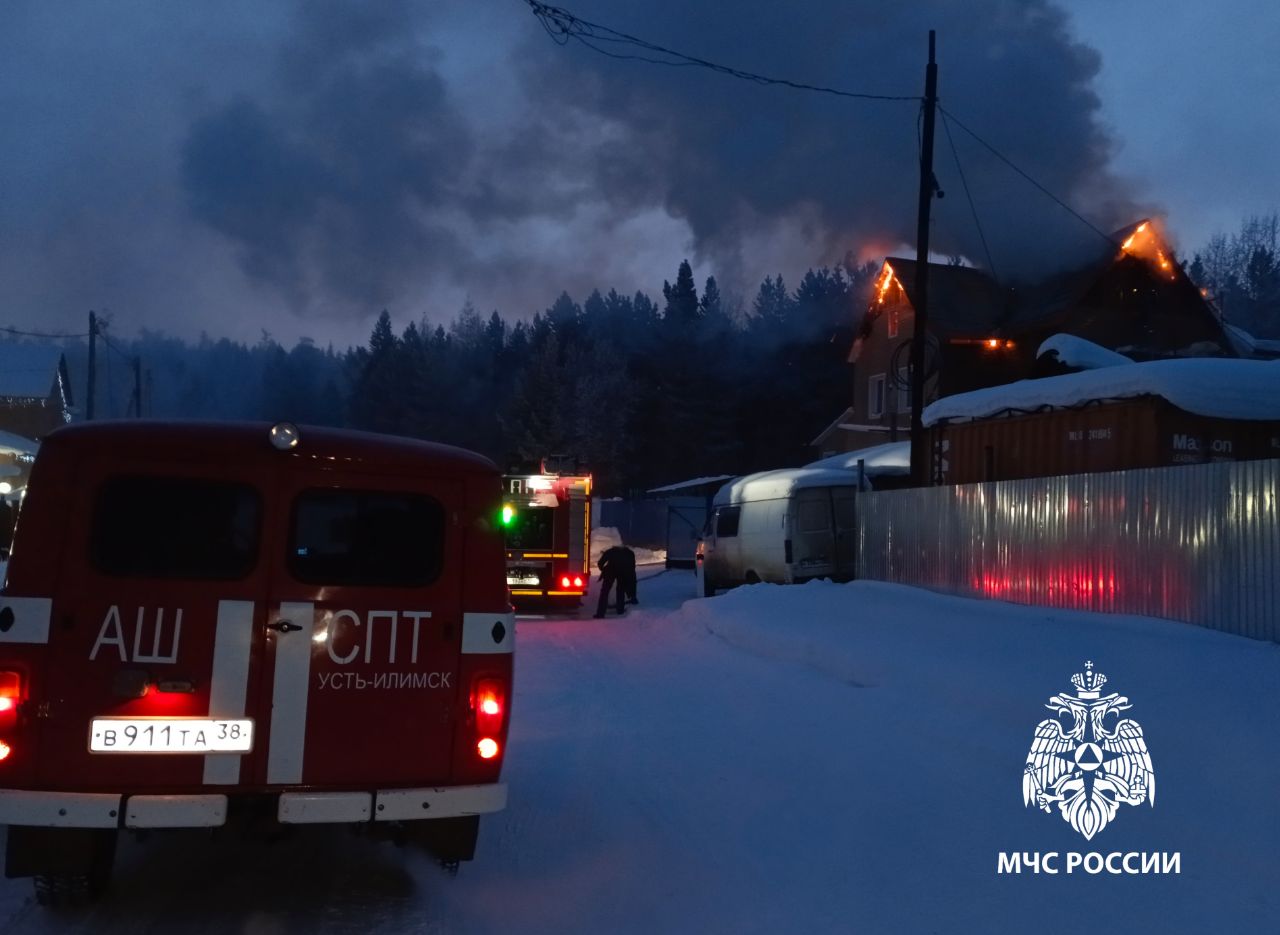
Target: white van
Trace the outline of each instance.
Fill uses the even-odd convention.
[[[722,487],[713,499],[713,507],[697,551],[695,566],[703,596],[711,596],[719,589],[757,582],[797,583],[816,578],[853,579],[856,569],[856,494],[859,484],[858,474],[847,470],[798,468],[758,473],[735,479]]]

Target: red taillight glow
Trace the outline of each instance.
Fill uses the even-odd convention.
[[[4,741],[0,741],[0,762],[6,759],[12,754],[12,749],[10,745]]]
[[[0,730],[7,730],[12,728],[16,725],[17,709],[18,703],[21,697],[21,678],[19,673],[14,671],[0,671]]]
[[[571,584],[571,579],[567,576],[563,576],[560,580],[561,586],[563,588],[569,588]]]
[[[503,725],[505,713],[505,684],[501,680],[489,678],[478,679],[475,685],[473,700],[477,733],[482,736],[499,734]]]
[[[582,588],[584,583],[582,577],[576,575],[573,581],[573,586],[576,588]]]
[[[496,757],[499,751],[499,744],[493,738],[485,737],[480,740],[477,744],[477,751],[480,757],[487,760]]]

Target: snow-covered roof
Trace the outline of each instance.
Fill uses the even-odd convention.
[[[1003,385],[945,397],[929,405],[922,414],[925,426],[948,420],[984,418],[1008,411],[1032,411],[1043,408],[1064,408],[1097,401],[1156,396],[1189,413],[1216,418],[1265,421],[1280,420],[1280,362],[1214,358],[1189,358],[1126,364]]]
[[[695,478],[659,487],[649,489],[645,492],[652,494],[657,493],[670,493],[699,487],[731,479],[735,476],[722,474]]]
[[[56,346],[12,343],[0,343],[0,398],[46,399],[50,396],[57,378],[63,351]]]
[[[1280,340],[1265,339],[1256,337],[1244,329],[1228,323],[1223,323],[1224,330],[1237,353],[1247,356],[1255,356],[1271,358],[1280,357]]]
[[[1088,370],[1120,365],[1133,364],[1133,360],[1123,355],[1082,338],[1070,334],[1058,333],[1042,342],[1036,354],[1037,359],[1053,352],[1062,365]]]
[[[859,481],[855,473],[847,470],[804,467],[761,472],[740,477],[726,484],[717,492],[714,501],[717,505],[748,500],[782,499],[790,496],[793,491],[804,488],[834,486],[857,486]]]
[[[0,453],[14,453],[34,456],[39,448],[38,442],[17,434],[0,430]]]
[[[809,468],[850,470],[856,473],[859,459],[863,461],[866,476],[870,477],[886,475],[908,475],[910,471],[910,441],[899,441],[873,446],[820,459],[805,466]]]

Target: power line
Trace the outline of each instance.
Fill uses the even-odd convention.
[[[951,120],[993,155],[1054,202],[1109,243],[1118,246],[1118,242],[1111,236],[1098,228],[1019,167],[947,110],[939,105],[945,120]]]
[[[581,18],[564,9],[533,0],[525,0],[552,41],[560,45],[576,40],[597,53],[613,58],[639,61],[673,67],[699,67],[732,77],[757,83],[857,99],[893,101],[923,101],[918,95],[889,95],[860,93],[768,76],[716,63],[667,48],[648,41]],[[1109,243],[1118,244],[1112,236],[1098,228],[939,104],[938,108],[947,120],[952,121],[997,158],[1051,200]],[[988,260],[994,271],[986,241],[956,152],[948,125],[948,137]],[[651,54],[643,55],[613,51],[596,43],[607,43],[638,49]]]
[[[951,152],[966,196],[991,274],[998,281],[999,279],[971,192],[958,155],[950,129],[950,124],[946,112],[943,110],[943,123]]]
[[[26,331],[9,327],[0,327],[0,332],[21,336],[25,336],[52,339],[61,339],[82,338],[90,336],[88,332],[80,333],[50,333]]]
[[[674,67],[698,67],[757,84],[778,86],[856,99],[894,101],[920,101],[919,95],[891,95],[860,93],[768,76],[723,65],[673,50],[599,24],[584,20],[566,10],[533,0],[526,1],[546,32],[558,45],[565,45],[573,39],[598,53],[612,58],[633,60]],[[651,55],[616,52],[595,43],[610,43],[641,50]]]

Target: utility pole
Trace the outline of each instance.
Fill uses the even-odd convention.
[[[136,418],[142,418],[143,414],[142,409],[142,382],[140,361],[140,357],[135,355],[133,359],[134,385],[134,409]]]
[[[96,342],[98,330],[96,314],[91,310],[89,314],[89,340],[88,363],[88,381],[86,397],[86,421],[92,421],[94,417],[96,360]]]
[[[937,98],[937,67],[935,61],[935,30],[929,30],[929,57],[926,74],[921,147],[914,314],[910,364],[911,388],[911,478],[914,486],[926,486],[929,480],[927,441],[922,421],[925,387],[925,362],[928,333],[928,268],[931,201],[937,187],[933,172],[933,156],[935,113]]]

